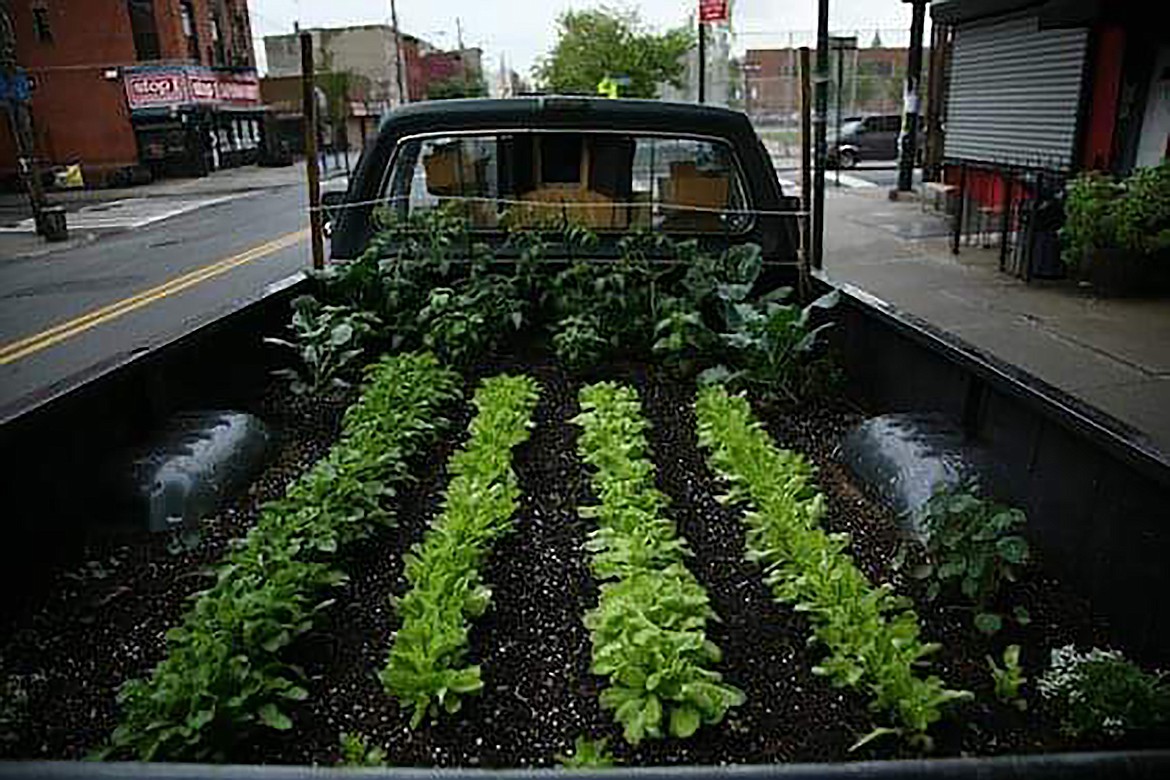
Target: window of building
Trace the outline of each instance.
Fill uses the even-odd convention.
[[[200,61],[200,52],[198,34],[193,6],[190,0],[183,0],[180,4],[180,14],[183,34],[185,38],[188,56],[196,61]]]
[[[216,65],[225,65],[225,51],[218,14],[212,13],[210,21],[210,32],[213,55],[213,63]]]
[[[53,43],[53,37],[50,25],[49,11],[46,7],[40,6],[32,8],[34,30],[37,40],[42,43]]]
[[[127,5],[135,47],[137,60],[155,60],[160,59],[160,48],[158,31],[154,11],[153,0],[127,0]]]

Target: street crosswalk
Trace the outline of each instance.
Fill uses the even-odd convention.
[[[231,193],[233,194],[196,197],[184,197],[128,198],[86,206],[66,214],[67,227],[71,230],[114,230],[139,228],[199,209],[242,197],[247,193]],[[17,233],[28,233],[35,232],[34,220],[30,217],[7,225],[0,225],[0,232]]]

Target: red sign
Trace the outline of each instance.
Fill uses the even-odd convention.
[[[161,71],[143,71],[134,73],[127,72],[124,77],[125,89],[129,105],[132,109],[137,108],[177,104],[189,102],[188,82],[185,74],[181,72]]]
[[[127,68],[124,72],[124,83],[128,104],[131,109],[188,104],[247,106],[260,105],[259,81],[254,73],[224,72],[199,67],[181,66],[170,68]]]
[[[700,22],[704,23],[729,21],[729,8],[730,4],[729,0],[699,0],[699,18]]]

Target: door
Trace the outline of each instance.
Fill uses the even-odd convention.
[[[1142,122],[1137,154],[1135,164],[1140,167],[1155,167],[1170,155],[1170,46],[1163,46],[1158,53],[1150,84],[1144,116]]]

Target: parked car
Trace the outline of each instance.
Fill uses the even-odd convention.
[[[842,125],[840,134],[836,139],[830,138],[828,153],[829,166],[852,169],[861,160],[895,160],[899,156],[898,145],[903,117],[899,114],[850,117]],[[918,147],[920,156],[925,133],[920,130]]]

